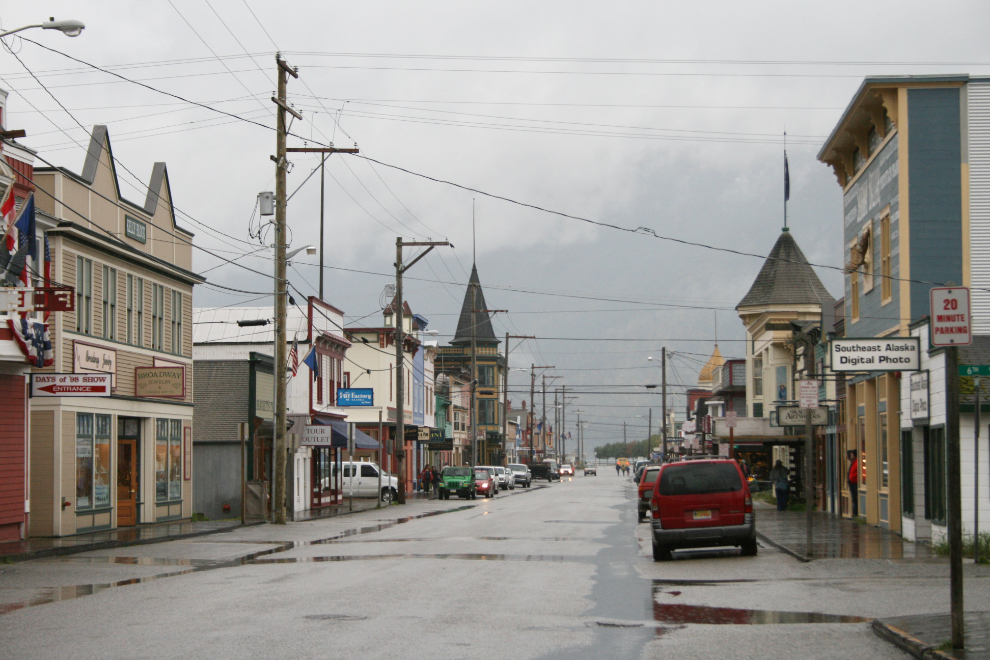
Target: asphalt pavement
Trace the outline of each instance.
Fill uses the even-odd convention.
[[[603,469],[600,476],[565,478],[563,482],[510,491],[490,500],[410,500],[408,504],[326,519],[236,529],[219,534],[0,565],[0,658],[403,658],[642,658],[903,658],[909,655],[871,632],[871,619],[942,611],[948,600],[947,567],[935,561],[825,558],[806,564],[762,541],[758,557],[740,557],[738,550],[678,552],[672,562],[652,562],[647,523],[637,523],[634,484]],[[967,608],[989,609],[990,592],[967,579]]]

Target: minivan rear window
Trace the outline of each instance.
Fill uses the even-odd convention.
[[[655,482],[657,474],[659,473],[659,468],[655,469],[647,469],[643,472],[642,479],[641,483],[646,484],[651,484]]]
[[[735,492],[742,490],[742,483],[735,465],[728,463],[695,463],[668,467],[662,472],[658,488],[659,496],[670,496],[693,495],[716,493]]]

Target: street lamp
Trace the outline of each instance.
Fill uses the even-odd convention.
[[[56,21],[53,17],[39,24],[29,25],[0,33],[1,38],[32,28],[52,29],[57,30],[69,37],[75,37],[80,35],[85,26],[81,21],[75,20],[64,20]]]
[[[286,254],[286,259],[287,263],[296,255],[305,250],[307,255],[311,256],[316,254],[317,250],[316,246],[309,245],[304,247],[296,249],[291,251]]]

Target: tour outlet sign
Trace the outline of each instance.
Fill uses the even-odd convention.
[[[916,337],[893,337],[891,338],[850,338],[834,339],[830,341],[831,369],[836,372],[871,372],[918,371],[920,367],[920,339]]]

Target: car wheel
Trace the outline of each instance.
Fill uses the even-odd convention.
[[[652,548],[653,559],[655,562],[664,561],[670,561],[672,557],[671,554],[671,548],[666,545],[658,544],[654,541]]]
[[[758,553],[758,547],[757,542],[755,537],[752,537],[743,542],[741,546],[742,556],[756,556]]]
[[[386,504],[390,504],[393,500],[391,491],[388,487],[381,490],[381,501]]]

